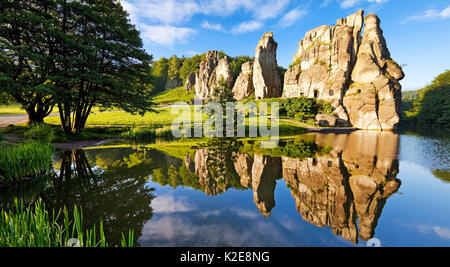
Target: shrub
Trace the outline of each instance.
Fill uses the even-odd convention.
[[[1,143],[4,139],[4,137],[2,133],[0,131],[0,141]]]
[[[79,241],[79,247],[108,247],[105,239],[102,222],[97,232],[95,228],[89,230],[83,230],[83,219],[82,212],[75,206],[73,213],[73,219],[70,219],[67,209],[57,211],[53,210],[49,212],[45,210],[45,206],[38,201],[33,207],[24,208],[23,203],[19,204],[16,198],[15,205],[15,210],[6,211],[0,210],[0,247],[65,247],[70,239],[75,238]],[[133,246],[133,232],[129,231],[128,242],[122,233],[122,246]],[[60,225],[58,222],[62,214],[64,223]]]
[[[39,141],[44,142],[52,142],[56,140],[56,133],[55,128],[51,125],[46,124],[42,123],[35,123],[30,126],[30,129],[25,132],[24,136],[30,139]]]
[[[51,169],[51,159],[53,152],[53,145],[31,142],[29,143],[24,143],[17,145],[12,145],[8,146],[4,145],[0,151],[0,185],[8,185],[12,183],[17,182],[25,178],[32,178],[43,174]]]
[[[281,114],[285,114],[290,117],[295,117],[296,114],[302,113],[306,116],[310,116],[313,117],[317,114],[319,109],[318,106],[317,102],[314,98],[310,98],[301,97],[297,98],[294,98],[282,99],[280,105],[280,112]]]
[[[332,105],[329,103],[324,101],[320,101],[319,104],[319,113],[326,114],[333,114],[334,109]]]

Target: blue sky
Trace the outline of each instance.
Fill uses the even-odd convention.
[[[254,56],[256,45],[264,32],[273,31],[275,40],[279,43],[277,57],[279,65],[286,67],[291,63],[299,42],[307,31],[324,24],[333,25],[337,19],[344,17],[360,9],[364,9],[367,13],[375,13],[381,18],[381,24],[392,58],[400,64],[407,64],[404,68],[406,76],[402,82],[403,90],[415,90],[424,86],[440,73],[450,68],[450,0],[208,0],[121,0],[122,4],[130,14],[131,21],[140,31],[147,51],[157,59],[164,57],[200,54],[210,50],[222,50],[231,56],[246,55]]]

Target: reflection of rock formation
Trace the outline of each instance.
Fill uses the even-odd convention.
[[[401,182],[395,178],[398,172],[397,151],[398,135],[388,132],[356,132],[348,135],[330,136],[319,135],[317,141],[319,145],[332,145],[333,149],[328,156],[319,156],[313,159],[300,160],[283,157],[283,177],[289,186],[296,203],[297,210],[302,214],[303,219],[320,227],[330,226],[334,234],[340,235],[356,244],[358,239],[358,230],[356,224],[358,218],[359,237],[366,241],[373,236],[378,220],[387,198],[397,191]]]
[[[316,150],[320,152],[314,158],[310,156],[298,158],[284,156],[280,157],[272,157],[257,153],[253,155],[241,152],[226,153],[219,157],[206,148],[196,150],[194,163],[189,155],[185,157],[185,164],[188,169],[195,173],[206,194],[215,195],[225,192],[229,187],[239,187],[252,189],[255,203],[261,214],[268,217],[275,206],[275,200],[274,196],[276,180],[282,176],[290,189],[296,205],[296,209],[300,212],[304,220],[320,227],[331,227],[333,233],[342,237],[356,244],[359,238],[367,240],[374,236],[377,223],[387,199],[398,190],[401,182],[395,178],[398,172],[397,149],[399,136],[391,132],[369,132],[360,131],[349,134],[320,134],[310,137],[315,137],[314,147],[321,148],[331,147],[331,149],[312,149],[312,156]],[[300,146],[293,143],[289,143],[281,150],[292,153],[280,155],[304,155],[301,153],[294,153],[293,149]]]
[[[224,188],[219,186],[218,181],[214,179],[211,171],[208,165],[208,149],[198,149],[195,154],[195,173],[199,179],[200,184],[204,187],[205,193],[208,195],[216,195],[224,192],[227,190]]]
[[[276,183],[277,178],[279,177],[281,164],[280,163],[280,158],[275,158],[267,156],[259,155],[255,155],[254,162],[252,166],[252,186],[254,197],[254,201],[263,216],[270,217],[270,212],[275,206],[274,194]]]
[[[248,154],[240,152],[236,152],[234,153],[233,153],[235,169],[240,178],[240,182],[243,187],[248,188],[252,185],[252,172],[253,158],[248,155]]]

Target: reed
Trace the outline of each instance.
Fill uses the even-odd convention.
[[[51,169],[51,159],[53,152],[53,145],[34,142],[30,142],[28,143],[23,143],[16,145],[6,145],[4,144],[0,145],[0,186],[9,184],[44,174]]]
[[[75,205],[72,217],[70,217],[67,209],[56,211],[55,210],[47,211],[44,204],[42,204],[38,201],[33,206],[25,208],[23,203],[15,199],[15,209],[7,211],[3,210],[0,211],[0,247],[63,247],[68,246],[68,241],[74,238],[78,241],[77,246],[84,247],[108,247],[103,229],[103,225],[101,222],[97,232],[95,226],[91,229],[83,230],[83,218],[82,211]],[[133,246],[134,242],[134,234],[131,230],[128,235],[128,239],[122,234],[121,246]],[[63,218],[63,224],[58,224],[58,219]]]

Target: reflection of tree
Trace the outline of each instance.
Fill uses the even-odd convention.
[[[239,150],[240,145],[235,138],[221,138],[216,137],[208,139],[207,148],[201,149],[196,151],[195,160],[195,170],[200,182],[205,188],[205,192],[209,195],[216,195],[224,192],[230,188],[243,189],[240,183],[240,178],[236,172],[234,166],[233,157],[234,157],[233,153]]]
[[[154,189],[146,187],[147,179],[139,173],[139,166],[125,161],[115,163],[103,169],[91,167],[83,150],[75,150],[62,153],[60,172],[55,175],[52,187],[40,195],[48,208],[59,208],[65,206],[70,209],[76,204],[83,209],[84,223],[88,228],[94,225],[98,225],[99,221],[103,221],[105,234],[110,245],[118,245],[121,239],[121,232],[125,233],[131,229],[135,231],[135,240],[141,235],[143,224],[152,217],[151,201],[155,196],[151,193]]]

